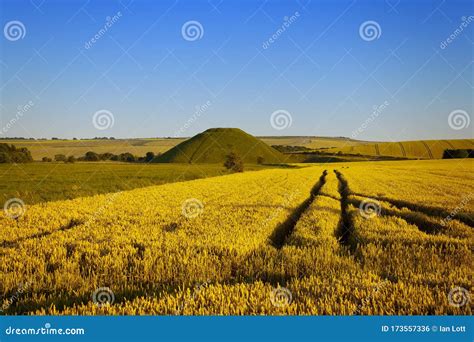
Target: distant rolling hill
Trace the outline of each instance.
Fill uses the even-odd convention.
[[[245,163],[257,163],[259,158],[263,158],[263,163],[280,163],[285,160],[285,156],[275,149],[269,146],[259,139],[237,128],[211,128],[179,144],[163,154],[157,160],[157,162],[178,163],[223,163],[227,155],[231,152],[237,153]]]
[[[429,140],[411,141],[393,142],[371,143],[360,144],[351,146],[332,148],[320,150],[325,152],[336,153],[340,152],[344,154],[359,154],[369,156],[385,156],[406,158],[427,159],[441,159],[445,150],[450,149],[474,149],[474,141],[469,139],[465,139],[461,140]]]

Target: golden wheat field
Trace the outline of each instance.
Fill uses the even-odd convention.
[[[472,289],[472,271],[474,163],[468,160],[411,161],[334,164],[319,165],[298,169],[271,169],[175,183],[70,200],[40,203],[26,207],[22,216],[2,214],[0,221],[0,278],[0,291],[5,314],[121,314],[220,315],[237,314],[358,315],[473,314],[470,305],[456,305],[456,289]]]
[[[370,143],[366,143],[347,145],[340,147],[334,147],[322,150],[326,152],[336,153],[359,154],[369,156],[388,156],[400,158],[429,159],[439,159],[443,158],[443,154],[446,149],[472,149],[474,145],[474,141],[471,139],[453,139],[449,140],[425,140],[392,142]]]

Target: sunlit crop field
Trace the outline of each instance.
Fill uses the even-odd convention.
[[[474,141],[471,139],[455,139],[451,140],[427,140],[392,142],[349,144],[332,148],[325,149],[322,151],[336,153],[340,152],[346,154],[359,154],[367,156],[388,156],[400,158],[419,159],[441,159],[445,150],[453,149],[472,149],[474,146]]]
[[[299,169],[271,169],[155,186],[70,200],[36,204],[3,213],[0,219],[1,262],[0,267],[0,292],[5,314],[168,314],[173,315],[246,314],[349,315],[472,314],[469,298],[472,275],[474,163],[468,160],[446,160],[442,161],[410,161],[328,164]]]

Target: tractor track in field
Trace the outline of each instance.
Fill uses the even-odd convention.
[[[434,159],[433,156],[432,152],[430,148],[426,142],[425,141],[421,141],[422,143],[425,147],[429,155],[430,159]]]
[[[270,237],[271,245],[280,250],[284,245],[287,239],[291,234],[303,214],[310,206],[316,197],[319,195],[320,191],[325,183],[326,182],[327,170],[324,170],[318,181],[316,183],[311,190],[310,195],[306,200],[299,205],[285,221],[276,228]]]
[[[348,248],[353,253],[355,249],[355,245],[351,242],[351,237],[354,231],[354,225],[351,218],[348,210],[350,191],[347,181],[339,170],[334,170],[339,183],[338,190],[340,194],[341,198],[340,202],[341,204],[341,218],[336,231],[336,235],[340,243]]]
[[[380,214],[382,216],[386,216],[391,217],[400,218],[406,221],[407,223],[415,225],[419,230],[427,234],[434,235],[441,234],[447,229],[440,224],[435,222],[430,221],[429,218],[434,219],[434,217],[418,212],[402,212],[398,211],[388,208],[382,207]],[[364,201],[353,198],[349,198],[349,203],[356,207],[360,207],[363,202]]]
[[[78,220],[72,219],[69,223],[51,231],[37,233],[29,236],[18,238],[14,240],[9,241],[5,240],[0,243],[0,248],[14,248],[18,247],[20,243],[28,240],[41,238],[46,237],[58,232],[65,231],[72,229],[84,223],[84,222]]]
[[[403,157],[407,157],[407,155],[404,147],[402,143],[402,142],[397,143],[399,144],[402,154]]]
[[[380,156],[380,152],[378,144],[373,145],[375,146],[375,150],[376,156]]]
[[[359,193],[352,193],[350,194],[359,197],[370,198],[379,201],[386,202],[390,204],[399,209],[405,208],[415,213],[419,213],[427,216],[433,218],[443,218],[450,217],[451,212],[440,208],[427,206],[419,204],[413,203],[407,201],[390,198],[383,196],[371,196]],[[474,229],[474,219],[468,215],[460,214],[459,213],[453,218],[460,221],[470,227]]]
[[[456,149],[455,148],[451,142],[447,140],[441,140],[444,142],[452,149]]]

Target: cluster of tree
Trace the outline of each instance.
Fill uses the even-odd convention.
[[[467,158],[474,158],[474,150],[470,149],[448,149],[444,151],[443,155],[443,159],[448,159]]]
[[[19,137],[0,137],[0,140],[35,140],[35,138],[31,138]]]
[[[67,163],[74,163],[77,159],[73,156],[68,156],[61,154],[56,154],[54,158],[55,161],[59,161]],[[53,160],[52,158],[48,157],[43,157],[42,160],[44,162],[52,162]]]
[[[279,145],[272,145],[272,147],[279,151],[283,153],[300,152],[312,151],[311,149],[304,146],[297,146]]]
[[[242,160],[239,155],[238,155],[234,152],[230,152],[226,157],[226,161],[225,159],[224,166],[229,170],[231,170],[235,172],[243,172],[244,170],[244,165]]]
[[[151,162],[155,160],[159,155],[157,155],[153,152],[147,152],[144,157],[139,157],[127,152],[123,153],[117,155],[109,152],[105,153],[97,153],[92,151],[88,151],[84,156],[76,158],[73,156],[67,156],[63,154],[55,154],[54,161],[60,162],[73,163],[76,161],[85,161],[90,162],[103,161],[107,161],[136,162]],[[42,157],[43,162],[53,162],[52,158],[46,157]]]
[[[33,160],[30,152],[26,147],[18,148],[15,146],[4,143],[0,143],[0,163],[21,163],[30,162]]]
[[[0,137],[0,140],[39,140],[44,141],[49,140],[46,138],[37,138],[29,137],[31,138],[21,137]],[[82,138],[79,140],[115,140],[115,137],[95,137],[93,138]],[[56,137],[52,137],[51,140],[68,140]],[[79,139],[75,137],[71,140],[77,140]]]

